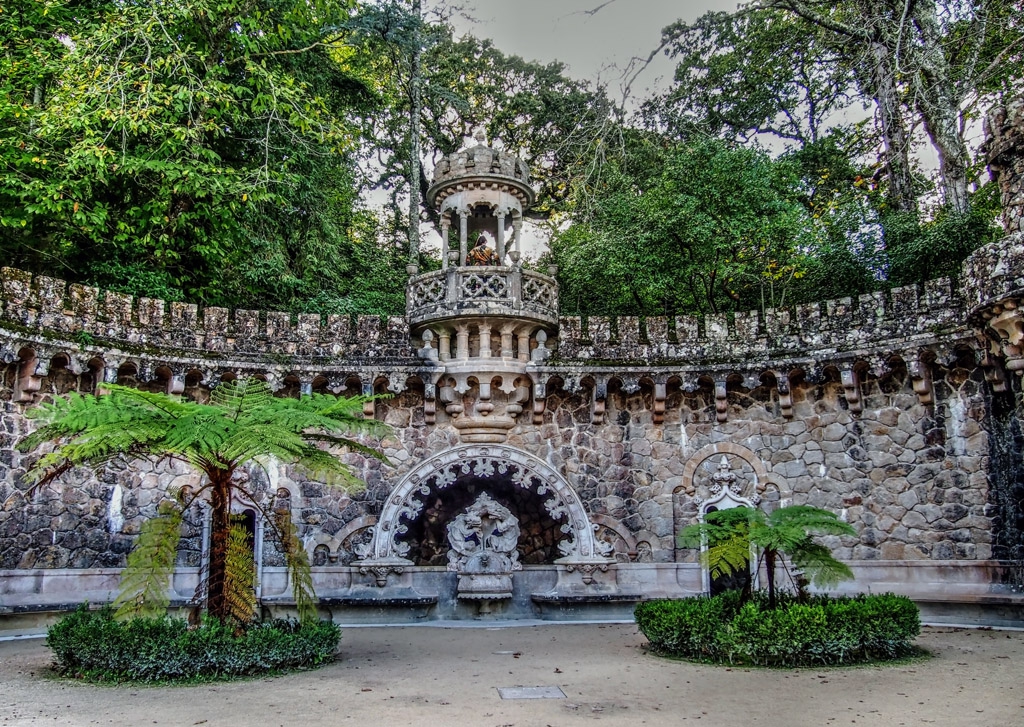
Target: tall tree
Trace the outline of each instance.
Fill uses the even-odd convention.
[[[705,313],[786,305],[793,282],[803,276],[807,253],[817,248],[821,235],[809,214],[795,164],[774,160],[759,150],[732,145],[717,138],[697,137],[672,145],[657,135],[629,133],[628,154],[609,161],[597,186],[587,192],[595,201],[588,209],[574,211],[574,222],[552,240],[552,259],[559,264],[562,306],[575,312],[662,315],[687,311]]]
[[[218,304],[233,303],[218,276],[234,253],[252,242],[253,228],[274,217],[284,226],[308,217],[311,195],[342,216],[355,197],[335,194],[350,181],[326,170],[350,167],[358,130],[347,117],[366,102],[365,84],[345,68],[340,40],[320,30],[350,13],[348,0],[301,2],[182,0],[163,2],[146,0],[138,3],[78,3],[70,11],[52,3],[62,21],[45,26],[23,22],[23,29],[43,38],[49,54],[41,103],[25,102],[28,90],[41,84],[23,72],[5,85],[0,113],[19,117],[23,110],[31,119],[4,132],[0,155],[0,242],[9,262],[39,269],[42,258],[67,267],[66,276],[103,284],[135,275],[160,277],[137,285],[148,292]],[[315,189],[303,183],[311,176],[334,183]],[[35,0],[18,0],[27,12],[45,5]]]
[[[37,460],[27,474],[33,489],[46,485],[79,465],[99,468],[116,459],[175,459],[200,470],[207,479],[197,491],[182,496],[183,507],[201,499],[208,503],[211,515],[209,568],[206,587],[206,605],[211,616],[224,620],[232,614],[230,593],[252,588],[252,578],[243,573],[241,586],[228,566],[232,500],[241,495],[254,504],[259,501],[234,474],[242,467],[272,459],[295,466],[327,482],[351,488],[362,486],[338,456],[341,449],[384,460],[380,452],[353,439],[350,435],[382,436],[389,428],[381,422],[361,418],[363,397],[344,398],[315,394],[296,399],[275,397],[265,382],[251,379],[220,384],[212,390],[209,405],[116,385],[104,385],[105,392],[97,396],[74,394],[26,411],[41,426],[18,444],[21,451],[31,451],[48,442],[56,446]],[[292,571],[296,602],[301,606],[311,603],[312,585],[302,566],[306,558],[289,522],[265,512],[266,521],[276,532]],[[180,532],[163,521],[157,529],[148,531],[147,547],[158,553],[172,551]]]
[[[757,0],[750,6],[754,10],[785,10],[834,36],[836,42],[846,45],[848,58],[864,68],[885,128],[887,118],[895,125],[896,94],[907,95],[906,105],[917,112],[938,155],[944,203],[954,212],[964,214],[969,210],[970,155],[964,139],[966,100],[976,95],[977,88],[1006,71],[997,71],[995,64],[1018,68],[1023,49],[1019,39],[1005,34],[1005,0],[914,0],[902,3],[895,0],[843,0],[826,3],[815,0]],[[998,58],[985,66],[979,62],[985,52]],[[994,16],[1002,23],[989,23]]]

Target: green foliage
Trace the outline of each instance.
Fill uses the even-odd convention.
[[[315,667],[333,660],[340,636],[340,627],[328,621],[298,622],[281,619],[254,623],[241,630],[214,620],[206,620],[197,628],[190,628],[183,619],[157,618],[137,618],[123,622],[115,620],[111,608],[91,612],[83,605],[48,629],[47,644],[53,652],[57,670],[62,674],[97,681],[170,681],[204,679],[221,679],[290,669]]]
[[[933,220],[923,222],[913,213],[890,213],[882,218],[887,255],[890,263],[889,280],[896,285],[905,285],[945,276],[958,277],[962,263],[972,251],[998,238],[1000,231],[993,224],[993,217],[990,211],[983,209],[973,209],[969,214],[962,214],[943,209]]]
[[[919,613],[915,604],[906,597],[890,594],[843,597],[816,596],[802,600],[786,595],[772,608],[765,594],[757,594],[744,604],[734,591],[717,596],[642,602],[636,606],[635,617],[639,628],[657,652],[696,660],[778,667],[850,664],[897,659],[914,653],[913,641],[920,631]]]
[[[362,418],[362,407],[367,397],[338,397],[316,394],[293,398],[275,397],[267,384],[255,378],[222,383],[211,391],[209,405],[106,383],[103,394],[93,396],[74,393],[29,410],[26,415],[41,426],[18,444],[21,451],[30,451],[49,441],[56,446],[40,457],[26,475],[39,488],[76,466],[100,467],[116,458],[176,459],[203,471],[208,481],[185,505],[204,495],[211,505],[212,518],[208,600],[211,613],[221,619],[248,612],[232,583],[252,589],[254,581],[238,560],[229,568],[230,503],[236,494],[256,503],[260,498],[230,476],[237,468],[271,458],[294,465],[312,477],[353,490],[363,486],[331,447],[383,460],[383,454],[347,435],[382,435],[390,429],[381,422]],[[301,570],[304,554],[299,554],[294,532],[277,533],[281,543],[291,543],[289,562],[297,574]],[[157,532],[148,534],[140,561],[152,554],[165,558],[156,567],[165,568],[166,544],[155,547]],[[308,619],[312,588],[308,574],[302,582],[303,615]],[[140,580],[143,593],[150,593],[159,570]],[[158,528],[159,534],[171,538],[170,523]],[[137,598],[126,589],[121,602]],[[143,602],[154,603],[151,595]]]
[[[8,264],[127,292],[227,306],[245,306],[256,296],[270,306],[298,308],[300,300],[331,294],[344,300],[347,286],[333,287],[355,263],[352,247],[365,240],[367,225],[376,246],[376,219],[359,209],[356,157],[360,118],[373,103],[369,82],[351,71],[343,38],[323,31],[350,16],[350,0],[300,1],[183,0],[121,4],[102,0],[71,3],[14,0],[0,16],[5,51],[0,57],[0,251]]]
[[[767,134],[790,143],[811,144],[822,135],[831,117],[851,105],[854,80],[850,67],[842,62],[841,54],[827,42],[827,35],[791,14],[770,9],[758,12],[709,12],[690,24],[680,21],[662,30],[666,52],[678,60],[673,87],[666,95],[649,100],[644,108],[650,122],[656,122],[675,136],[688,136],[694,129],[731,138],[748,138]]]
[[[251,623],[257,616],[257,601],[255,591],[257,583],[257,568],[254,556],[252,537],[246,528],[237,521],[232,523],[228,534],[225,558],[225,605],[227,613],[227,619],[243,625]]]
[[[158,618],[166,613],[169,602],[169,590],[174,567],[183,513],[177,503],[163,501],[159,508],[159,515],[144,522],[141,527],[137,541],[127,560],[127,566],[122,572],[119,593],[114,602],[117,618]]]
[[[757,508],[737,507],[708,513],[703,521],[683,528],[678,539],[681,547],[706,548],[701,554],[702,565],[708,568],[713,578],[748,569],[752,546],[760,550],[759,569],[763,561],[767,572],[769,602],[775,604],[775,570],[780,556],[788,556],[793,566],[803,573],[813,585],[829,587],[854,576],[848,566],[835,559],[828,549],[812,540],[815,535],[856,535],[856,531],[830,511],[804,505],[793,505],[778,508],[769,514]]]
[[[621,159],[608,161],[599,184],[578,194],[591,196],[577,215],[577,222],[553,238],[552,258],[559,266],[562,310],[591,314],[663,315],[684,312],[716,313],[721,311],[786,305],[788,287],[804,274],[806,251],[817,248],[819,235],[802,200],[803,193],[794,163],[773,160],[758,150],[735,146],[717,139],[699,138],[671,146],[651,135],[632,136],[628,153]]]

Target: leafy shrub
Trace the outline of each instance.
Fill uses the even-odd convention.
[[[46,642],[54,654],[57,669],[61,674],[78,676],[97,681],[163,681],[255,675],[270,671],[317,666],[332,660],[340,638],[340,627],[328,621],[305,623],[284,619],[259,622],[241,631],[214,620],[205,621],[199,628],[190,628],[185,620],[166,618],[139,618],[126,621],[115,621],[111,607],[92,612],[85,604],[49,628]]]
[[[815,596],[802,602],[789,594],[780,595],[776,609],[769,609],[767,596],[760,593],[741,606],[738,592],[733,591],[711,597],[703,596],[688,599],[647,601],[637,605],[635,615],[638,626],[656,652],[698,660],[785,667],[847,664],[900,658],[914,653],[913,640],[921,631],[917,606],[906,597],[890,594],[843,597]]]

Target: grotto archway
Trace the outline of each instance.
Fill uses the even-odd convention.
[[[410,542],[431,532],[422,517],[430,507],[437,508],[436,498],[441,500],[441,507],[432,515],[439,525],[458,512],[463,500],[472,501],[467,495],[486,491],[519,506],[532,502],[538,504],[543,511],[535,518],[539,532],[553,528],[561,537],[541,549],[545,560],[552,554],[562,559],[600,558],[607,547],[596,540],[595,531],[577,494],[555,470],[532,454],[510,447],[498,445],[463,445],[427,459],[406,476],[388,496],[374,532],[368,555],[378,560],[407,559],[421,562],[436,556],[436,550],[425,560],[422,544]]]

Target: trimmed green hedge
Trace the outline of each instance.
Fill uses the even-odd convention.
[[[241,631],[212,620],[192,629],[183,619],[139,619],[115,621],[111,607],[91,612],[83,605],[48,629],[47,644],[54,653],[57,670],[62,674],[98,681],[165,681],[220,678],[263,674],[270,671],[316,666],[333,660],[340,638],[340,627],[328,621],[303,624],[296,621],[280,619],[256,623]]]
[[[891,594],[844,597],[814,596],[802,602],[787,594],[780,595],[777,608],[769,610],[765,594],[757,594],[745,604],[741,604],[739,591],[730,591],[717,596],[641,602],[635,609],[636,623],[655,651],[696,660],[784,667],[847,664],[896,659],[916,653],[912,642],[920,631],[919,613],[915,604],[908,598]]]

